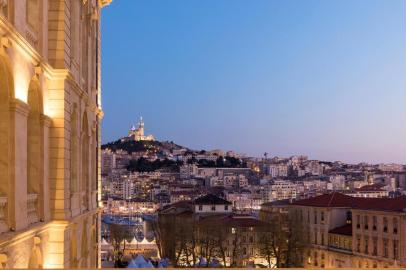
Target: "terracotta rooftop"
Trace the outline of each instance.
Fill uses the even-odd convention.
[[[292,205],[310,206],[317,207],[338,207],[349,208],[353,207],[354,203],[353,205],[354,198],[343,194],[342,193],[334,192],[335,193],[325,194],[310,198],[297,201],[292,203]]]
[[[306,206],[317,207],[326,207],[345,208],[349,208],[367,210],[389,211],[406,212],[406,196],[403,196],[395,198],[359,198],[348,196],[337,192],[333,192],[335,193],[326,194],[311,198],[297,201],[291,204],[294,205]]]
[[[263,203],[262,206],[279,206],[290,205],[291,201],[290,199],[283,199],[285,200],[280,200],[269,202]]]
[[[231,202],[228,201],[216,196],[212,194],[207,194],[207,195],[197,198],[194,202],[195,204],[206,205],[231,205]]]
[[[384,185],[380,184],[372,184],[370,185],[366,185],[361,187],[355,190],[358,191],[364,192],[369,191],[386,191],[383,189]]]
[[[352,224],[346,224],[346,225],[339,227],[333,229],[329,231],[329,233],[334,234],[350,236],[352,236]]]
[[[215,216],[210,216],[202,218],[200,221],[202,224],[207,223],[218,223],[222,225],[222,226],[231,227],[260,227],[269,226],[269,224],[260,220],[257,219],[251,216],[226,215],[217,215]]]

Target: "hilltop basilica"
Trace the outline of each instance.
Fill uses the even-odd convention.
[[[129,131],[129,135],[128,138],[135,141],[155,141],[155,139],[153,135],[144,135],[144,122],[141,116],[139,123],[138,124],[138,128],[137,128],[133,125]]]

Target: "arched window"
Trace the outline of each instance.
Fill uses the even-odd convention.
[[[78,127],[78,117],[77,108],[76,104],[73,104],[72,109],[70,120],[71,120],[70,127],[71,127],[70,136],[70,157],[71,155],[70,162],[71,169],[70,186],[71,196],[79,190],[77,190],[78,178],[78,131],[77,133]]]
[[[70,245],[70,268],[77,268],[78,266],[77,249],[78,249],[77,244],[77,236],[78,238],[77,231],[77,226],[75,223],[72,227],[70,238],[71,238]]]
[[[396,234],[398,233],[398,220],[395,216],[395,218],[393,218],[393,233]]]
[[[82,139],[81,143],[82,151],[82,177],[81,181],[82,201],[82,205],[84,210],[88,210],[89,208],[89,188],[90,190],[89,183],[89,130],[87,114],[85,112],[84,114],[82,124]]]
[[[98,177],[97,156],[97,140],[96,138],[97,134],[93,128],[92,127],[91,135],[89,138],[90,151],[89,152],[90,156],[89,157],[90,166],[89,179],[89,197],[91,201],[89,205],[90,208],[96,207],[97,203],[97,185]]]
[[[352,212],[351,211],[347,211],[346,216],[346,223],[348,224],[352,224]]]
[[[388,221],[386,217],[384,217],[383,220],[383,232],[386,233],[388,232]]]
[[[79,29],[79,24],[80,20],[79,13],[79,8],[80,0],[70,0],[70,14],[71,18],[70,23],[70,41],[71,59],[72,59],[77,62],[78,57],[78,53]]]
[[[82,78],[85,83],[85,89],[86,93],[88,90],[88,73],[89,65],[88,52],[89,30],[89,19],[87,15],[89,14],[89,1],[88,1],[83,5],[81,5],[80,11],[81,17],[80,15],[81,21],[80,25],[81,39],[81,74]]]
[[[43,151],[43,128],[41,119],[42,111],[42,97],[39,83],[37,79],[33,79],[29,85],[28,98],[28,104],[30,107],[27,124],[27,185],[28,203],[27,207],[29,223],[34,223],[39,221],[39,202],[43,196],[43,192],[41,192],[41,188],[43,185],[43,162],[44,158]]]
[[[88,266],[88,259],[87,261],[89,251],[88,242],[88,235],[87,224],[86,220],[83,224],[81,242],[81,263],[80,267],[83,268],[87,268]]]
[[[11,157],[10,153],[11,153],[10,145],[12,132],[11,129],[10,116],[10,100],[14,97],[13,90],[13,82],[10,70],[4,60],[0,55],[0,154],[0,197],[2,197],[3,202],[0,206],[4,208],[6,205],[6,198],[9,192],[11,170],[10,165]],[[0,232],[4,232],[8,229],[6,217],[7,215],[7,208],[2,211],[4,211],[3,215],[0,215]]]

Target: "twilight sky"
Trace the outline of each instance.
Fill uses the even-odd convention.
[[[266,151],[271,155],[286,156],[297,154],[305,154],[314,159],[339,160],[350,162],[406,162],[406,1],[402,0],[277,0],[116,0],[103,11],[102,25],[103,107],[105,115],[103,122],[103,142],[114,140],[127,134],[129,128],[142,114],[146,123],[146,134],[154,134],[159,140],[170,140],[195,149],[212,149],[219,148],[259,156]]]

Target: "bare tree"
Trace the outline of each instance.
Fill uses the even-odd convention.
[[[113,254],[115,263],[115,267],[119,268],[124,267],[122,259],[125,251],[125,239],[129,238],[130,234],[129,230],[123,226],[115,224],[111,224],[109,225],[110,235],[110,240],[112,244],[113,248]],[[123,245],[121,244],[124,243]]]
[[[293,213],[287,212],[289,213],[275,213],[272,217],[265,231],[263,231],[259,242],[261,255],[266,259],[270,268],[279,268],[283,267],[287,268],[294,267],[301,267],[303,262],[302,258],[305,245],[304,236],[305,238],[305,228],[298,217]]]
[[[231,230],[230,245],[229,244],[230,250],[230,267],[234,267],[233,268],[241,266],[239,263],[240,263],[240,256],[242,251],[241,242],[241,231],[237,228],[230,228]]]

